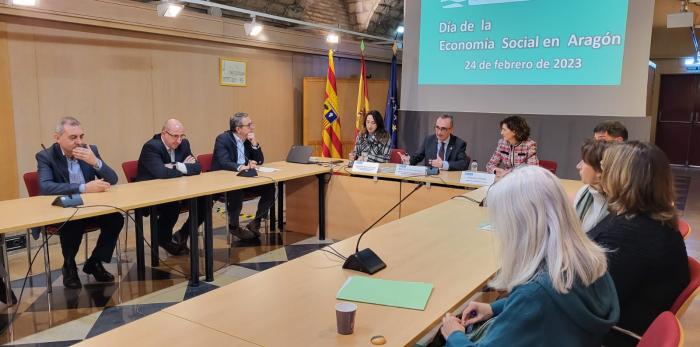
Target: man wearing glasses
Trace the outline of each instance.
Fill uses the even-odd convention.
[[[161,132],[144,144],[138,162],[138,170],[136,181],[143,181],[157,179],[166,179],[201,174],[201,168],[191,151],[189,142],[186,138],[184,127],[181,122],[175,119],[169,119],[164,124]],[[158,222],[158,240],[160,246],[173,255],[180,255],[188,252],[187,243],[191,222],[189,218],[174,236],[172,232],[180,214],[182,201],[177,201],[157,206]],[[203,199],[198,202],[198,226],[204,221],[205,211],[205,204]]]
[[[212,161],[212,171],[218,170],[239,171],[250,169],[254,169],[264,161],[263,153],[254,133],[254,125],[247,113],[239,112],[230,117],[229,129],[216,137]],[[257,238],[261,235],[259,231],[261,220],[266,217],[274,202],[275,188],[273,184],[270,184],[227,192],[227,209],[229,217],[229,232],[243,241]],[[244,194],[260,196],[256,213],[255,219],[248,224],[245,230],[239,227],[239,215],[241,211]]]
[[[444,170],[462,171],[467,169],[469,165],[469,159],[466,153],[467,142],[452,134],[454,122],[453,116],[447,114],[443,114],[437,118],[435,125],[435,135],[430,135],[425,138],[419,150],[412,156],[406,155],[402,155],[402,160],[406,163],[413,165],[423,161],[425,166],[437,168]]]

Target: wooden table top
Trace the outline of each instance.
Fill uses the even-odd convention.
[[[434,283],[434,288],[425,311],[411,310],[359,303],[354,334],[347,336],[337,335],[334,307],[336,293],[349,276],[360,276],[364,274],[342,269],[342,261],[324,252],[317,251],[164,310],[169,313],[248,341],[267,346],[287,346],[334,345],[345,346],[368,345],[371,337],[381,335],[386,336],[388,345],[403,345],[416,340],[440,319],[445,312],[455,308],[480,288],[483,284],[498,268],[494,241],[492,233],[479,230],[478,225],[487,221],[486,210],[464,199],[454,199],[374,229],[363,237],[361,248],[370,247],[383,259],[388,267],[373,276],[377,278]],[[347,255],[354,251],[357,235],[333,245],[340,253]]]
[[[370,247],[387,263],[387,267],[372,277],[396,280],[431,282],[435,286],[424,311],[404,309],[359,303],[353,335],[337,335],[334,309],[336,293],[349,276],[364,276],[364,274],[342,269],[342,261],[324,252],[317,251],[168,308],[160,312],[86,341],[82,345],[90,346],[121,345],[136,341],[145,345],[186,345],[203,344],[244,346],[248,343],[267,346],[345,346],[368,345],[371,337],[379,334],[387,338],[387,345],[403,345],[413,343],[439,322],[445,312],[453,311],[483,285],[498,269],[498,257],[493,233],[479,229],[479,224],[488,222],[487,210],[465,199],[453,199],[374,229],[364,236],[360,249]],[[357,235],[332,245],[346,256],[354,251]],[[561,180],[566,192],[572,195],[582,185],[580,181]]]
[[[75,345],[84,347],[91,346],[106,347],[110,346],[119,347],[134,345],[142,346],[173,347],[208,346],[223,346],[242,347],[259,346],[254,344],[166,313],[162,312],[157,312],[115,329],[83,341]]]
[[[164,310],[169,313],[257,344],[268,346],[289,346],[330,345],[345,346],[368,345],[372,336],[381,335],[386,337],[388,345],[400,345],[413,344],[441,319],[445,312],[452,311],[476,292],[498,269],[496,245],[492,234],[478,228],[480,224],[488,222],[487,210],[465,199],[453,199],[379,227],[365,235],[360,248],[370,247],[387,263],[387,267],[372,277],[395,280],[429,282],[435,286],[425,311],[410,310],[359,303],[354,334],[346,336],[337,334],[334,309],[336,293],[349,276],[364,276],[364,274],[342,269],[342,261],[324,252],[317,251]],[[347,255],[353,253],[357,237],[355,236],[332,245],[341,253]],[[571,195],[582,185],[579,181],[561,180],[565,190]]]
[[[100,205],[110,205],[125,210],[130,210],[170,202],[271,183],[275,181],[284,181],[331,172],[330,168],[318,165],[308,165],[283,162],[274,162],[263,165],[280,170],[272,173],[259,173],[259,177],[251,178],[239,177],[236,172],[226,171],[207,172],[201,175],[114,185],[109,191],[101,193],[81,194],[85,206]],[[63,208],[50,205],[55,196],[38,196],[28,198],[0,201],[0,233],[6,233],[37,226],[49,225],[66,221],[76,210],[72,208]],[[72,219],[88,218],[118,211],[110,207],[100,206],[80,208]]]

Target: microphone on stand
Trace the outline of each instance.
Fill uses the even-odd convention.
[[[424,185],[424,182],[419,182],[417,187],[404,197],[389,210],[371,225],[361,233],[357,241],[355,253],[347,257],[346,261],[343,265],[343,268],[357,271],[369,274],[373,274],[385,268],[387,266],[376,253],[369,248],[366,248],[361,251],[359,249],[360,242],[363,236],[404,201]]]

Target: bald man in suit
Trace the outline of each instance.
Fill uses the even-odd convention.
[[[182,123],[176,119],[170,119],[165,122],[160,133],[156,134],[144,144],[138,162],[138,168],[136,181],[143,181],[157,179],[170,179],[185,176],[197,175],[201,173],[201,167],[192,153],[190,146],[185,134],[185,129]],[[160,246],[173,255],[179,255],[188,253],[187,243],[190,228],[191,218],[187,219],[183,226],[173,236],[173,229],[179,217],[183,201],[177,201],[156,206],[158,217],[158,241]],[[201,225],[204,220],[205,212],[205,198],[200,198],[198,202],[197,225]]]

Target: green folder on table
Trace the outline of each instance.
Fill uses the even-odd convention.
[[[419,310],[424,310],[433,288],[432,283],[413,282],[386,280],[360,276],[350,276],[337,293],[337,299],[375,304]]]

